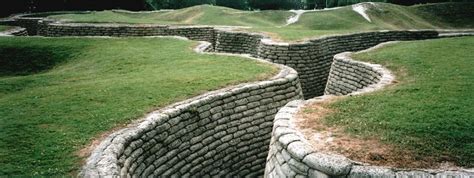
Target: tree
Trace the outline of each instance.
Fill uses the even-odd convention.
[[[248,0],[216,0],[216,5],[221,6],[223,6],[238,9],[249,9],[249,5]]]

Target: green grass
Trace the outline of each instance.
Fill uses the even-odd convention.
[[[474,167],[474,65],[473,61],[474,37],[458,38],[433,40],[413,42],[403,42],[399,44],[390,45],[372,52],[355,55],[355,59],[384,65],[394,72],[397,77],[398,83],[381,91],[361,96],[349,97],[330,105],[336,112],[330,115],[326,119],[327,124],[342,127],[350,134],[365,137],[374,137],[386,143],[396,144],[402,149],[414,150],[416,156],[432,156],[440,162],[445,161],[455,161],[459,166]]]
[[[265,78],[275,74],[276,68],[254,61],[238,57],[222,56],[196,53],[191,49],[197,43],[169,38],[132,38],[110,39],[74,38],[31,38],[5,37],[0,39],[0,71],[0,132],[0,176],[25,175],[32,176],[73,175],[80,166],[80,159],[75,153],[91,142],[93,138],[113,128],[122,126],[150,111],[193,96],[228,85]],[[19,61],[13,65],[11,61]]]
[[[470,28],[474,27],[474,3],[448,3],[413,6],[402,6],[384,3],[377,3],[376,8],[372,8],[367,11],[373,22],[369,22],[360,15],[352,10],[351,5],[338,9],[325,11],[311,12],[303,14],[298,22],[289,26],[285,26],[286,20],[294,14],[287,11],[262,11],[254,12],[237,10],[223,7],[203,5],[171,11],[164,12],[142,13],[129,13],[122,11],[105,11],[95,12],[88,14],[68,14],[52,16],[52,18],[76,22],[105,23],[103,22],[124,23],[144,23],[167,24],[204,25],[218,25],[247,26],[252,28],[247,30],[255,32],[264,32],[282,40],[288,41],[292,41],[324,35],[339,34],[364,31],[383,30],[424,29],[437,29]]]
[[[8,26],[0,25],[0,32],[10,29],[12,27]]]
[[[315,12],[311,12],[303,14],[298,22],[284,28],[283,32],[276,32],[286,40],[296,40],[316,36],[336,34],[342,34],[356,32],[380,30],[395,30],[418,29],[441,29],[468,28],[474,26],[474,21],[470,20],[458,21],[459,22],[452,21],[450,16],[437,15],[429,10],[434,8],[451,7],[452,14],[460,13],[456,16],[460,19],[471,17],[474,15],[474,3],[467,3],[466,7],[473,11],[466,13],[464,9],[457,13],[456,9],[461,9],[460,5],[451,5],[450,3],[431,5],[407,6],[402,6],[385,3],[376,3],[376,8],[370,8],[367,13],[373,22],[369,22],[356,12],[349,6],[334,10]]]

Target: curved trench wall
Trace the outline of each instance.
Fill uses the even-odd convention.
[[[258,57],[277,63],[286,65],[293,68],[298,72],[302,83],[304,96],[307,99],[323,95],[325,90],[329,72],[333,60],[333,56],[339,53],[349,51],[357,51],[371,47],[383,42],[391,41],[410,40],[418,40],[436,38],[438,37],[438,33],[434,31],[383,31],[381,32],[370,32],[320,38],[297,44],[290,44],[274,43],[263,41],[259,48]]]
[[[310,177],[347,177],[351,178],[370,177],[385,177],[389,178],[402,177],[446,177],[461,178],[474,176],[473,172],[455,171],[431,170],[404,170],[375,166],[366,166],[348,159],[344,156],[322,152],[313,148],[313,147],[301,132],[299,132],[294,123],[296,113],[301,112],[301,108],[307,103],[322,102],[333,97],[330,95],[360,94],[377,90],[391,83],[394,79],[393,75],[387,70],[379,65],[356,61],[350,58],[350,53],[342,53],[334,56],[334,61],[331,70],[325,96],[315,98],[308,101],[297,100],[289,103],[279,111],[275,117],[271,140],[269,153],[265,170],[265,177],[293,177],[297,176]]]
[[[265,175],[268,177],[281,177],[306,176],[317,177],[344,176],[348,175],[353,163],[344,157],[324,154],[313,149],[311,145],[297,129],[292,123],[293,118],[303,104],[303,101],[293,101],[279,111],[275,118],[269,154],[267,160]],[[334,61],[330,71],[326,94],[347,94],[362,90],[370,86],[373,88],[380,88],[384,85],[388,84],[394,79],[389,71],[384,69],[378,65],[361,62],[353,60],[349,57],[349,53],[344,53],[333,56]],[[314,100],[324,100],[329,96],[323,96]]]
[[[270,149],[265,170],[265,177],[271,178],[288,177],[315,177],[319,178],[338,177],[359,178],[364,177],[368,178],[375,177],[391,178],[408,177],[444,178],[448,177],[453,178],[469,178],[474,176],[473,172],[457,171],[429,170],[406,170],[375,166],[366,166],[350,160],[343,156],[339,155],[324,153],[314,149],[311,145],[298,130],[293,123],[295,114],[299,112],[306,102],[301,100],[297,100],[289,103],[278,112],[275,118],[271,141],[270,144]],[[324,101],[330,96],[315,98],[312,102]]]
[[[384,71],[381,66],[353,60],[347,55],[351,53],[342,53],[344,54],[339,54],[334,57],[333,63],[329,73],[328,84],[327,82],[325,94],[328,95],[346,95],[365,88],[371,85],[378,83],[381,79],[384,73],[382,72]]]
[[[90,158],[82,173],[84,177],[109,176],[165,176],[169,175],[182,176],[214,176],[218,175],[235,176],[259,176],[263,175],[273,122],[273,117],[280,108],[290,101],[302,98],[300,85],[296,72],[292,69],[280,65],[281,71],[277,77],[267,81],[243,85],[233,88],[215,92],[177,104],[161,111],[150,114],[145,120],[136,125],[115,133],[102,143]]]
[[[323,95],[325,90],[332,62],[333,56],[339,53],[347,51],[356,51],[368,48],[387,41],[410,40],[417,40],[437,38],[439,34],[435,31],[393,31],[371,32],[321,38],[312,40],[306,42],[293,44],[283,43],[276,43],[262,35],[237,32],[218,31],[216,41],[216,51],[220,52],[241,53],[251,54],[253,56],[267,60],[271,62],[285,65],[293,68],[298,72],[302,85],[304,96],[307,99]]]

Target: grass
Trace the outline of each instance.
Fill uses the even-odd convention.
[[[220,25],[243,26],[260,27],[277,26],[286,22],[286,19],[294,14],[286,11],[262,11],[258,12],[250,11],[242,11],[224,7],[205,5],[200,5],[173,11],[156,11],[149,13],[129,13],[126,11],[104,11],[94,12],[87,14],[70,14],[51,16],[53,18],[69,21],[89,23],[104,23],[108,22],[119,23],[130,23],[134,24],[141,23],[168,24],[197,25]]]
[[[310,12],[303,14],[297,23],[285,26],[287,19],[294,14],[287,11],[242,11],[223,7],[203,5],[171,11],[158,11],[150,13],[128,13],[124,11],[105,11],[95,12],[88,14],[68,14],[52,16],[52,18],[76,22],[102,23],[106,22],[119,23],[144,23],[167,24],[194,25],[216,25],[247,26],[252,28],[247,30],[255,32],[264,32],[284,41],[295,41],[318,36],[326,35],[378,30],[428,29],[473,28],[474,24],[472,20],[474,16],[474,3],[447,3],[412,6],[402,6],[384,3],[376,3],[376,8],[370,8],[367,12],[372,21],[370,23],[359,14],[352,10],[352,6],[348,6],[333,10]]]
[[[53,176],[74,175],[80,166],[80,159],[76,152],[89,144],[93,138],[113,128],[122,126],[150,111],[204,92],[232,84],[262,79],[275,74],[276,68],[254,61],[238,57],[197,54],[191,49],[197,43],[169,38],[125,38],[117,39],[67,38],[33,38],[5,37],[0,39],[0,109],[0,176],[12,175],[33,176]]]
[[[398,83],[381,91],[361,96],[349,97],[328,106],[336,112],[324,118],[327,125],[343,127],[349,134],[366,138],[375,138],[383,142],[398,145],[398,149],[408,149],[414,151],[415,156],[425,157],[430,156],[435,158],[437,162],[451,161],[460,166],[474,167],[474,75],[474,56],[471,52],[474,48],[474,37],[463,37],[462,38],[442,39],[414,42],[402,42],[398,44],[390,45],[372,52],[355,55],[355,59],[384,65],[394,72],[397,77]]]
[[[0,25],[0,32],[5,31],[11,28],[12,27],[8,26]]]

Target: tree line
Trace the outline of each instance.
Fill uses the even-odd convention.
[[[134,11],[143,10],[175,9],[188,7],[202,4],[206,4],[230,7],[235,9],[250,10],[288,9],[303,9],[326,8],[349,5],[361,2],[385,2],[406,5],[410,5],[422,3],[449,2],[455,1],[462,2],[468,2],[471,0],[386,0],[11,0],[9,1],[0,1],[0,16],[6,16],[14,13],[31,12],[60,11],[87,10],[125,9]]]
[[[145,0],[145,3],[148,9],[174,9],[192,6],[202,4],[208,4],[229,7],[237,9],[248,10],[256,10],[254,9],[263,10],[288,9],[316,9],[327,8],[350,5],[362,2],[381,2],[398,4],[403,5],[411,5],[425,3],[452,2],[470,2],[470,0]]]

